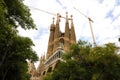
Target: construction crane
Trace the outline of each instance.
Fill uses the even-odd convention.
[[[91,31],[93,42],[94,46],[96,46],[96,43],[94,35],[92,26],[91,22],[94,23],[92,19],[89,17],[85,15],[77,9],[75,7],[73,8],[81,14],[88,19]]]
[[[33,6],[27,6],[35,10],[37,10],[51,15],[60,17],[61,18],[66,19],[66,17],[61,16],[59,13],[55,14],[47,11],[45,10],[40,9],[32,7]],[[68,20],[71,20],[71,18],[68,18]]]

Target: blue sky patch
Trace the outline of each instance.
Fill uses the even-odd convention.
[[[104,0],[98,0],[99,3],[102,4]]]
[[[40,30],[38,31],[39,33],[35,35],[37,36],[34,36],[34,39],[38,39],[45,34],[48,34],[48,29],[46,28],[40,28]]]
[[[59,1],[61,0],[56,0],[57,3],[61,6],[63,6],[61,2]]]
[[[113,9],[111,10],[107,13],[105,18],[113,18],[114,17],[112,13],[113,13],[114,10]]]
[[[112,19],[112,23],[113,22],[117,19],[118,19],[118,18],[120,15],[120,14],[116,16]]]
[[[116,2],[115,6],[119,6],[120,4],[120,0],[116,0]]]

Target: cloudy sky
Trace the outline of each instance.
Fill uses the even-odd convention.
[[[85,15],[91,18],[94,22],[92,25],[95,38],[97,45],[101,45],[110,42],[114,42],[118,45],[120,45],[120,44],[118,41],[118,37],[120,37],[120,0],[25,0],[24,2],[30,9],[31,15],[38,29],[39,30],[33,30],[25,31],[20,28],[19,27],[20,35],[30,37],[33,41],[35,45],[33,48],[37,53],[39,57],[45,54],[47,50],[47,47],[49,35],[49,31],[50,25],[52,22],[52,18],[55,17],[56,19],[56,16],[40,11],[40,10],[44,10],[51,13],[56,14],[58,13],[62,15],[62,16],[66,16],[66,13],[67,11],[70,18],[70,15],[73,15],[74,24],[76,33],[77,40],[82,39],[82,40],[86,40],[92,43],[93,43],[91,32],[89,24],[88,19],[81,14],[76,10],[75,11],[74,7],[76,8]],[[64,32],[65,24],[65,20],[61,18],[60,27],[61,31]]]

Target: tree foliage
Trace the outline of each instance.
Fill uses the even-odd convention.
[[[14,27],[18,27],[18,25],[25,29],[29,29],[33,28],[34,30],[35,26],[33,23],[33,21],[31,17],[30,18],[31,15],[29,11],[31,11],[27,8],[28,7],[23,4],[23,0],[2,0],[1,5],[2,3],[3,7],[5,10],[4,9],[5,14],[5,18],[7,18],[7,20],[9,23],[10,24],[16,26]]]
[[[90,43],[83,41],[80,40],[78,43],[79,44],[72,45],[70,51],[64,55],[63,56],[63,60],[64,58],[65,62],[60,62],[55,70],[52,71],[54,72],[49,73],[45,78],[45,80],[119,80],[120,78],[120,55],[118,54],[117,53],[118,47],[116,47],[114,43],[110,43],[106,44],[103,46],[98,46],[93,48]]]
[[[23,37],[18,35],[18,31],[17,28],[18,26],[23,28],[24,29],[36,29],[35,24],[34,26],[33,21],[31,17],[30,16],[29,9],[23,4],[23,0],[0,0],[0,79],[3,80],[29,80],[29,77],[27,72],[28,70],[27,61],[25,60],[29,59],[33,61],[37,61],[38,59],[36,52],[32,49],[32,46],[34,46],[33,42],[27,37]]]

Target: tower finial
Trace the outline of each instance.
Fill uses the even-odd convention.
[[[71,22],[73,25],[73,15],[71,15]]]
[[[71,15],[71,25],[73,25],[73,15]]]
[[[71,15],[71,19],[73,20],[73,15]]]
[[[54,20],[55,18],[53,16],[53,23],[54,25]]]
[[[66,18],[68,21],[68,12],[66,12]]]
[[[61,22],[60,21],[60,17],[61,17],[59,13],[57,13],[57,23]]]

